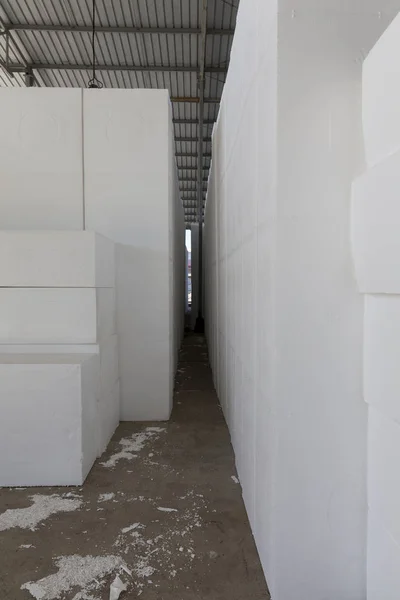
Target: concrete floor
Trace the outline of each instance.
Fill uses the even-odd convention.
[[[0,600],[22,600],[31,598],[77,600],[109,600],[110,586],[117,574],[128,587],[119,598],[151,600],[265,600],[269,597],[243,504],[240,486],[235,480],[234,458],[228,432],[213,386],[204,339],[190,334],[183,347],[177,378],[174,410],[169,423],[121,423],[105,454],[96,463],[82,488],[0,489]]]

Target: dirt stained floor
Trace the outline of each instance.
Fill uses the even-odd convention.
[[[269,596],[243,503],[240,485],[237,481],[233,452],[228,431],[213,385],[204,338],[192,334],[186,337],[180,356],[172,418],[168,423],[121,423],[111,441],[106,452],[95,464],[83,486],[79,488],[0,489],[0,600],[26,600],[33,598],[44,600],[109,600],[111,583],[118,577],[127,588],[121,595],[120,599],[165,600],[267,600]]]

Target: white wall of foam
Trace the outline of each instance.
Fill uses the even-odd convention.
[[[398,233],[400,225],[400,177],[400,123],[397,107],[400,90],[400,68],[397,57],[400,47],[400,16],[397,16],[367,56],[363,69],[363,130],[367,164],[365,171],[353,182],[351,235],[356,279],[365,302],[364,323],[364,398],[368,406],[368,532],[367,555],[367,600],[394,599],[400,596],[400,478],[398,472],[400,453],[400,381],[398,363],[400,348],[400,294]]]
[[[241,0],[228,75],[217,124],[213,133],[213,158],[206,212],[206,325],[215,382],[232,437],[245,502],[273,600],[307,600],[314,598],[364,599],[366,594],[366,479],[367,411],[363,399],[363,299],[359,294],[353,268],[350,239],[350,206],[352,181],[364,167],[361,103],[362,52],[372,47],[394,15],[393,2],[369,2],[349,7],[349,3]]]

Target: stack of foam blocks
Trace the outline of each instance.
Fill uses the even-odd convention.
[[[95,459],[103,452],[119,421],[119,393],[115,304],[114,244],[105,237],[86,231],[1,231],[0,236],[0,391],[1,398],[0,443],[0,485],[75,485],[84,481]]]
[[[105,448],[119,421],[120,404],[119,395],[115,295],[115,249],[112,241],[92,231],[85,231],[83,179],[82,90],[24,90],[11,88],[1,90],[0,178],[2,183],[0,209],[0,485],[78,485],[83,482],[96,458]]]
[[[352,204],[352,244],[356,276],[360,292],[365,295],[364,334],[364,397],[369,407],[368,454],[368,600],[400,598],[400,477],[399,472],[400,444],[400,200],[400,67],[398,59],[400,48],[400,17],[398,15],[365,60],[363,76],[363,123],[367,166],[365,172],[354,182]]]
[[[184,307],[184,220],[177,175],[171,106],[167,90],[92,90],[49,88],[0,88],[0,346],[0,486],[81,484],[96,457],[104,450],[119,420],[165,420],[170,416],[177,357],[183,331]]]

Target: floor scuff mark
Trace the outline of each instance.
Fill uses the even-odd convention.
[[[67,499],[55,494],[49,496],[37,494],[30,497],[34,504],[26,508],[14,509],[9,509],[0,515],[0,531],[4,531],[16,527],[27,529],[34,531],[39,523],[45,520],[52,515],[57,513],[74,511],[80,508],[82,501],[76,498],[72,499]]]

